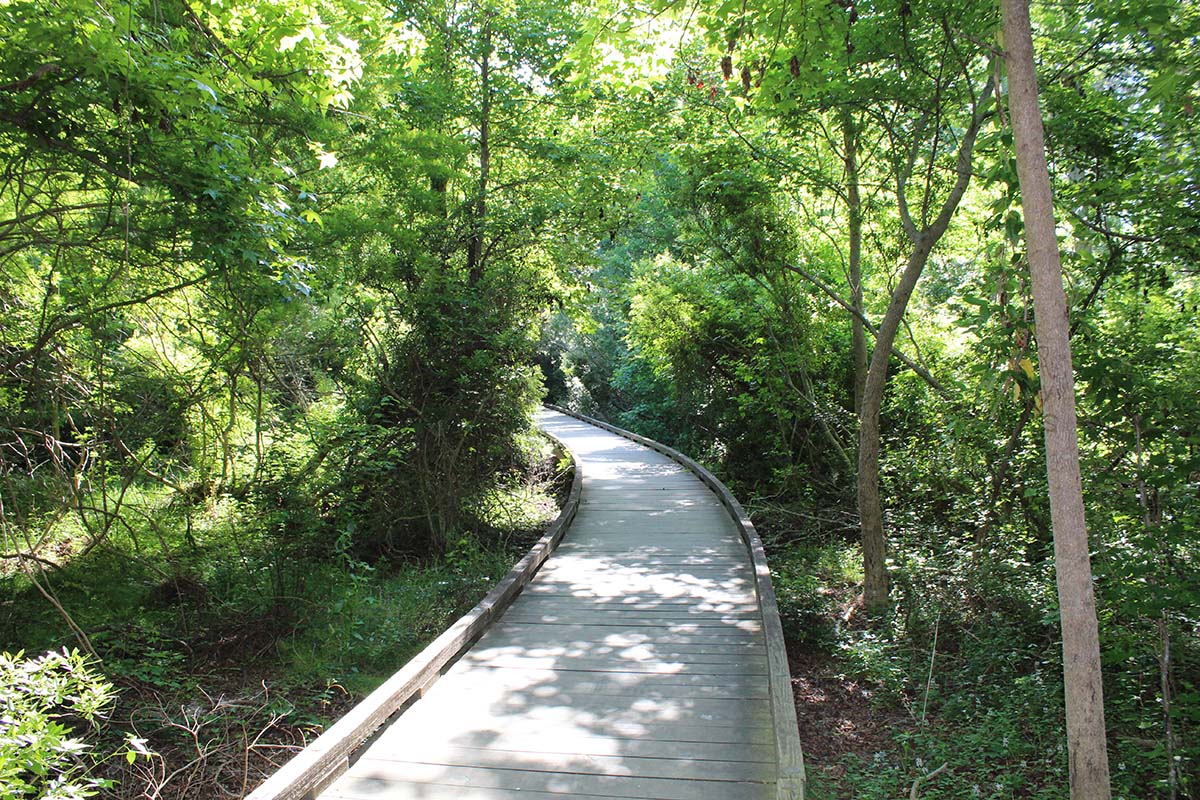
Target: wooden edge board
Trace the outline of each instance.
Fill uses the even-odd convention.
[[[563,509],[538,542],[482,600],[381,685],[250,793],[244,800],[312,800],[346,770],[357,751],[374,733],[440,677],[441,671],[465,651],[500,615],[518,595],[557,546],[578,511],[583,485],[583,471],[578,459],[561,439],[543,429],[542,434],[553,440],[573,461],[574,471],[572,486]]]
[[[777,800],[805,800],[806,776],[784,639],[775,595],[762,543],[748,514],[729,490],[709,471],[691,458],[668,446],[594,418],[554,405],[546,404],[546,408],[578,419],[660,452],[690,470],[715,493],[734,521],[749,552],[755,575],[755,585],[762,611],[762,619],[768,654],[768,679],[779,762],[778,767]]]

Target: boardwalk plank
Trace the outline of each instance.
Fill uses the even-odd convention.
[[[660,453],[561,415],[546,413],[543,424],[571,445],[585,476],[579,511],[562,544],[501,618],[412,706],[383,731],[349,770],[321,795],[324,800],[538,800],[638,798],[670,800],[766,800],[775,796],[776,752],[764,631],[748,551],[726,509],[694,475]]]
[[[528,641],[532,646],[548,637],[559,637],[552,640],[561,642],[573,637],[588,641],[602,640],[620,643],[641,644],[649,643],[661,645],[675,644],[734,643],[750,643],[761,644],[765,641],[760,633],[747,631],[719,629],[701,632],[689,631],[670,632],[664,628],[649,631],[639,628],[631,628],[627,631],[615,630],[610,625],[583,624],[548,626],[519,625],[515,623],[500,622],[488,636],[510,635],[519,638],[519,642]]]
[[[517,667],[531,669],[552,669],[591,672],[641,672],[657,674],[710,675],[766,675],[765,661],[728,664],[684,661],[618,661],[607,657],[595,658],[578,658],[538,657],[516,654],[501,654],[489,657],[485,662],[497,666]]]
[[[563,737],[552,740],[542,734],[528,733],[517,735],[506,734],[491,742],[472,747],[430,741],[428,736],[410,735],[388,738],[388,751],[404,753],[407,760],[431,763],[448,763],[437,759],[446,758],[464,759],[470,752],[481,751],[475,757],[480,760],[504,757],[516,760],[525,753],[537,756],[549,754],[598,757],[609,759],[618,757],[665,760],[688,763],[691,771],[686,777],[702,774],[702,762],[774,764],[775,754],[769,745],[744,745],[735,749],[721,743],[687,742],[583,736]],[[619,775],[620,764],[613,764],[605,772]],[[644,770],[635,769],[626,774],[647,774]]]
[[[606,597],[584,598],[572,596],[556,595],[547,596],[527,595],[524,599],[524,605],[528,607],[538,607],[542,605],[555,609],[574,608],[644,610],[688,609],[709,613],[725,613],[757,610],[756,605],[750,602],[737,603],[725,602],[713,602],[700,598],[656,598],[635,596],[624,598]]]
[[[628,696],[631,691],[636,691],[639,697],[652,700],[718,697],[736,699],[764,699],[770,696],[756,676],[754,680],[728,680],[728,676],[658,674],[623,672],[598,673],[497,667],[488,665],[462,665],[447,675],[447,680],[462,677],[466,682],[464,691],[482,685],[518,689],[531,689],[537,692],[549,693],[559,689],[569,692],[589,693],[595,695]]]
[[[556,773],[511,768],[505,769],[431,765],[364,758],[349,771],[345,780],[350,790],[372,790],[371,798],[421,797],[421,793],[392,793],[397,782],[418,783],[430,782],[467,789],[510,789],[522,792],[535,791],[557,792],[562,795],[594,794],[611,797],[644,798],[651,800],[762,800],[773,796],[774,786],[762,783],[694,779],[684,780],[643,777],[581,774],[564,770]],[[772,780],[770,770],[764,769],[764,780]]]
[[[706,759],[679,755],[662,757],[635,756],[628,753],[608,754],[580,753],[558,749],[548,750],[539,742],[526,738],[524,747],[517,749],[463,747],[443,744],[411,743],[401,751],[390,747],[389,753],[403,752],[403,758],[383,757],[375,760],[451,767],[506,768],[518,767],[523,770],[543,772],[568,772],[582,774],[653,778],[692,779],[701,774],[708,780],[729,781],[760,781],[769,776],[769,762],[731,761],[715,757]],[[686,748],[682,743],[674,743],[678,753]]]

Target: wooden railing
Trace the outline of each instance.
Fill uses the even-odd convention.
[[[363,746],[374,733],[424,693],[452,663],[474,643],[512,602],[556,547],[577,513],[582,489],[582,468],[574,456],[574,477],[567,500],[559,516],[529,552],[483,600],[436,639],[382,685],[352,709],[247,796],[246,800],[312,800],[347,769]],[[572,455],[564,443],[558,442],[563,451]]]

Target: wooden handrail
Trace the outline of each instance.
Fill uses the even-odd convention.
[[[548,403],[547,408],[579,419],[660,452],[696,474],[717,496],[736,524],[751,559],[755,575],[755,586],[761,611],[767,650],[769,694],[777,746],[778,771],[776,800],[805,800],[806,776],[784,639],[775,595],[762,543],[749,516],[731,492],[709,471],[691,458],[668,446],[594,418]]]
[[[392,676],[248,795],[244,800],[312,800],[348,768],[355,755],[372,734],[424,693],[440,676],[444,670],[479,638],[517,596],[557,546],[578,511],[583,479],[582,468],[566,444],[544,430],[574,462],[574,477],[567,500],[559,516],[527,554],[480,602]]]

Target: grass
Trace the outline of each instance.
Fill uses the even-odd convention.
[[[816,691],[798,693],[798,715],[820,717],[822,724],[842,731],[806,731],[823,758],[810,758],[810,800],[887,800],[909,796],[915,781],[923,800],[959,800],[963,798],[1061,798],[1066,796],[1060,696],[1055,648],[1025,616],[1008,611],[938,607],[939,588],[920,583],[935,570],[914,569],[896,576],[905,600],[894,614],[868,622],[858,605],[860,573],[858,547],[836,539],[777,541],[770,559],[786,634],[793,649],[793,669],[802,686],[815,685]],[[825,707],[833,695],[853,696],[845,687],[857,688],[861,701],[843,699],[832,709]],[[921,559],[896,559],[898,571]],[[921,780],[943,764],[947,767],[927,780]]]
[[[301,686],[333,681],[344,687],[350,694],[358,696],[371,691],[469,609],[511,568],[513,562],[508,551],[464,547],[451,551],[443,561],[427,565],[406,565],[385,576],[330,568],[311,576],[321,587],[322,601],[308,608],[307,621],[279,644],[279,658],[285,666],[287,681]]]
[[[62,563],[39,578],[103,656],[102,671],[121,691],[105,735],[116,742],[125,731],[145,736],[159,755],[153,762],[113,760],[105,764],[106,776],[120,781],[114,798],[155,790],[162,797],[238,797],[285,756],[397,670],[479,600],[502,578],[556,515],[563,480],[558,455],[539,438],[531,441],[526,465],[480,498],[447,552],[436,558],[366,562],[356,555],[351,527],[332,538],[314,525],[314,512],[283,506],[264,514],[262,497],[232,492],[186,498],[156,483],[127,491],[125,513],[101,543],[79,557],[82,528],[69,514],[47,533]],[[0,580],[0,649],[36,653],[72,643],[65,621],[32,585],[28,576],[10,569]]]

